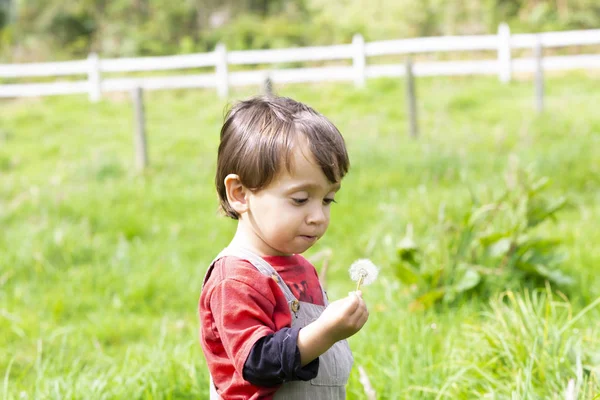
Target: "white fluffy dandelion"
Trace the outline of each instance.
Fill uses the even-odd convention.
[[[374,282],[378,275],[379,269],[373,262],[368,259],[359,259],[352,264],[349,269],[350,276],[353,281],[358,281],[357,286],[357,291],[360,290],[360,285],[368,285]]]

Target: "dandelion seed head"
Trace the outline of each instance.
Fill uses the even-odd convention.
[[[352,264],[349,269],[350,276],[353,281],[358,281],[363,276],[363,285],[368,285],[374,282],[378,275],[379,269],[373,262],[368,259],[359,259]]]

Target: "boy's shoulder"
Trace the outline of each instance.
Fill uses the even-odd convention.
[[[249,279],[255,279],[262,274],[254,267],[250,261],[234,256],[223,256],[214,261],[211,274],[211,279],[216,277],[215,281],[229,280],[227,279],[245,281]]]
[[[227,255],[219,258],[213,262],[212,269],[205,278],[205,286],[215,286],[218,282],[231,281],[236,281],[247,284],[251,286],[264,286],[264,283],[272,280],[272,277],[264,274],[257,269],[250,261],[240,257]],[[318,275],[315,267],[311,262],[301,255],[297,254],[292,257],[267,257],[266,260],[277,272],[281,272],[280,269],[292,265],[299,267],[306,273]]]
[[[263,298],[273,305],[285,299],[278,282],[269,275],[262,274],[250,261],[234,256],[223,256],[215,261],[210,272],[206,277],[202,291],[202,298],[207,299],[213,298],[213,293],[218,292],[220,296],[238,296],[251,297],[258,296]],[[321,305],[323,304],[321,289],[317,270],[312,263],[301,255],[279,257],[277,256],[265,257],[266,261],[274,268],[293,293],[299,300]]]
[[[233,290],[246,293],[257,292],[271,301],[275,303],[275,297],[274,293],[276,285],[275,281],[270,277],[263,274],[259,271],[247,260],[233,256],[222,256],[213,263],[212,269],[206,277],[202,291],[207,294],[211,292],[216,288],[221,286],[227,291]]]

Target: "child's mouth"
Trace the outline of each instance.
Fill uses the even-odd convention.
[[[301,235],[302,236],[299,236],[305,240],[309,241],[313,242],[311,241],[316,241],[318,237],[316,236]]]

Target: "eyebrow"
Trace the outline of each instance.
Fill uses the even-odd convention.
[[[291,193],[291,192],[302,191],[300,190],[320,189],[321,187],[322,186],[312,183],[303,183],[289,187],[287,191]],[[339,182],[337,182],[333,184],[332,183],[331,190],[337,192],[341,187],[341,183]]]

